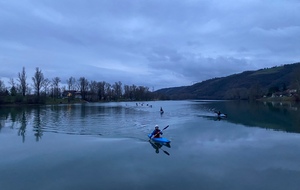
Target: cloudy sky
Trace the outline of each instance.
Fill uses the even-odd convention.
[[[155,90],[162,88],[188,85],[215,77],[220,77],[242,72],[248,70],[254,70],[298,62],[300,61],[300,0],[295,0],[55,0],[0,0],[0,78],[4,81],[11,78],[16,78],[24,66],[29,84],[37,66],[42,71],[45,77],[49,79],[60,77],[63,84],[71,76],[77,79],[84,77],[91,81],[105,81],[112,84],[119,81],[127,85],[143,85]]]

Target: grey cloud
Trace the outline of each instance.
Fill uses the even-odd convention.
[[[200,54],[193,54],[184,52],[182,53],[176,51],[176,50],[169,48],[158,47],[148,54],[149,63],[149,67],[155,69],[157,68],[175,72],[173,73],[181,74],[192,81],[200,81],[205,80],[214,76],[220,77],[239,72],[239,71],[244,70],[250,69],[249,64],[246,59],[239,59],[231,57],[224,57],[220,56],[215,58],[209,57],[205,57]]]
[[[54,73],[65,77],[80,73],[88,79],[114,81],[159,87],[189,85],[194,81],[200,81],[215,77],[225,76],[246,70],[251,70],[296,62],[300,59],[299,49],[300,15],[296,14],[300,7],[300,2],[291,0],[285,1],[249,1],[237,2],[233,0],[224,1],[212,0],[195,1],[168,0],[164,1],[154,0],[150,1],[128,0],[79,1],[65,0],[58,1],[44,0],[35,0],[21,1],[0,1],[0,67],[5,69],[0,77],[17,77],[7,73],[19,72],[24,65],[28,71],[34,71],[35,67],[39,67],[50,75]]]

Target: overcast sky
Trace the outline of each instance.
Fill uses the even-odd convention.
[[[17,77],[19,72],[25,67],[28,83],[32,82],[32,77],[37,67],[42,70],[45,78],[51,79],[55,77],[60,77],[63,84],[71,76],[77,79],[84,77],[90,81],[105,81],[112,84],[119,81],[127,85],[146,86],[155,90],[168,87],[184,86],[212,78],[226,76],[248,70],[254,70],[298,62],[300,61],[300,0],[294,0],[0,0],[0,79],[5,80]]]

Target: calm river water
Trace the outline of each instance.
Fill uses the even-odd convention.
[[[69,105],[29,107],[0,107],[0,190],[9,190],[106,190],[118,189],[127,190],[151,190],[155,189],[166,190],[279,190],[300,190],[300,105],[273,103],[257,103],[226,101],[155,101],[149,102],[92,103]],[[147,134],[151,132],[156,124],[163,128],[169,125],[162,136],[171,140],[171,147],[163,146],[159,149],[152,146],[148,139]],[[214,112],[219,110],[227,114],[227,118],[218,118]],[[164,109],[165,113],[159,114],[160,107]]]

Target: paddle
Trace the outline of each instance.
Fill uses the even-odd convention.
[[[161,132],[169,127],[169,125],[167,125],[167,126],[163,128],[160,132]],[[154,137],[153,138],[155,138],[156,135],[159,133],[155,133],[157,134],[153,135]],[[149,138],[151,139],[150,136]]]
[[[165,154],[170,155],[169,153],[160,147],[160,148]]]

